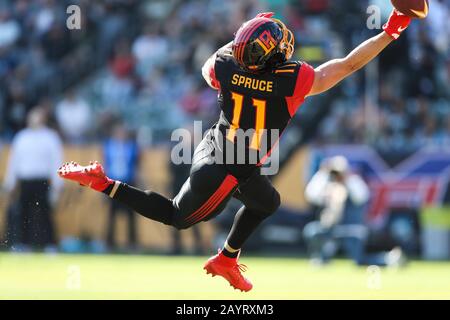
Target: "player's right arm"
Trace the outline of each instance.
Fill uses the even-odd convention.
[[[391,42],[397,39],[403,31],[407,28],[412,19],[394,10],[390,17],[388,22],[383,27],[384,31],[378,35],[367,40],[361,44],[348,55],[345,58],[332,60],[316,68],[314,74],[314,81],[309,96],[322,93],[330,89],[347,77],[360,69],[366,65],[382,52]]]

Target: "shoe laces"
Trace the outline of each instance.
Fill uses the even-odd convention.
[[[236,262],[232,269],[238,276],[242,277],[244,276],[240,273],[242,272],[246,272],[248,269],[248,267],[244,264],[240,264]],[[218,248],[218,254],[222,253],[221,252],[220,248],[219,250]],[[239,258],[240,252],[239,253],[237,258]]]
[[[234,271],[238,274],[242,276],[241,273],[241,272],[245,272],[249,269],[248,268],[245,264],[240,264],[236,263],[236,264],[233,268]]]

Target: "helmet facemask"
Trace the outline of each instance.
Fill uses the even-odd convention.
[[[294,52],[294,50],[295,40],[292,32],[287,28],[283,22],[277,19],[273,18],[272,19],[273,21],[279,25],[283,34],[283,37],[279,45],[279,49],[284,53],[285,57],[286,61],[287,60],[291,59]]]

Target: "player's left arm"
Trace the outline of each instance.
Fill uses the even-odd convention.
[[[390,17],[388,22],[383,27],[384,31],[378,35],[367,40],[361,44],[348,55],[345,58],[332,60],[318,67],[314,71],[314,81],[310,92],[308,96],[319,94],[324,92],[330,89],[347,77],[360,69],[366,65],[381,53],[390,43],[399,38],[400,35],[409,25],[412,19],[394,10]]]

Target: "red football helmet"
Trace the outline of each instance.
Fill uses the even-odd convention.
[[[242,25],[235,35],[232,47],[233,55],[236,60],[242,68],[252,72],[264,71],[273,68],[291,58],[294,51],[294,37],[292,33],[280,20],[272,18],[273,13],[262,13],[253,19],[246,22]]]

